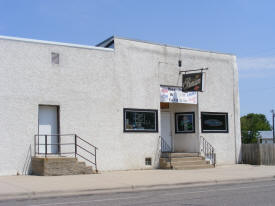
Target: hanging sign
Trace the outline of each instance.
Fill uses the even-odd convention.
[[[180,87],[176,87],[160,86],[160,102],[180,103],[191,104],[197,104],[197,92],[183,92],[181,88]]]
[[[182,79],[182,90],[183,92],[196,91],[202,91],[202,72],[198,73],[183,74]]]

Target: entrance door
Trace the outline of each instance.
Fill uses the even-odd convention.
[[[170,148],[172,149],[172,138],[171,131],[170,116],[170,112],[161,112],[161,136]],[[169,151],[168,148],[164,147],[165,150]]]
[[[47,144],[57,144],[58,142],[58,137],[56,134],[60,133],[59,132],[58,114],[59,108],[58,106],[44,106],[40,105],[39,108],[39,135],[48,135],[47,138]],[[56,154],[58,153],[58,145],[48,145],[47,148],[47,153],[51,153]],[[39,144],[45,144],[45,136],[39,136]],[[40,145],[39,148],[39,153],[45,153],[45,145]]]

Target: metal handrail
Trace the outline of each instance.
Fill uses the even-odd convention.
[[[49,155],[61,155],[70,154],[75,156],[76,159],[76,157],[80,157],[94,165],[95,167],[96,173],[97,171],[97,155],[96,155],[98,148],[87,141],[80,137],[76,134],[49,134],[51,135],[45,134],[37,134],[35,135],[34,136],[34,155],[42,155],[46,157]],[[73,142],[65,143],[60,143],[60,141],[58,143],[48,143],[48,137],[52,137],[50,136],[58,136],[60,140],[60,137],[73,137]],[[62,152],[61,150],[61,146],[64,145],[74,145],[74,151],[70,152]],[[55,145],[59,148],[57,153],[52,152],[48,152],[48,146],[50,146],[51,145]],[[88,154],[91,155],[91,158],[85,157],[78,152],[78,149],[80,149]],[[83,143],[92,148],[91,150],[86,149],[80,145],[79,146],[78,140],[79,140]],[[45,152],[39,152],[40,146],[42,146],[45,148]],[[43,137],[44,139],[44,143],[41,143],[40,138]]]
[[[167,158],[170,165],[170,168],[172,168],[171,153],[173,149],[172,148],[164,139],[163,137],[159,136],[161,140],[161,152],[163,153],[167,153],[165,157],[166,158]]]
[[[161,142],[161,152],[172,152],[172,147],[165,141],[163,137],[160,136]]]
[[[77,137],[77,138],[88,144],[93,147],[97,149],[98,149],[98,148],[85,140],[78,136]]]
[[[200,136],[200,155],[206,157],[204,158],[210,160],[210,162],[215,168],[216,162],[216,155],[214,147],[207,141],[204,137]]]

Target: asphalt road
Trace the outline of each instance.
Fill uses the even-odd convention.
[[[153,206],[158,205],[169,206],[173,205],[190,206],[239,206],[237,205],[246,206],[275,206],[275,180],[273,181],[266,181],[247,183],[235,184],[189,187],[176,188],[170,189],[152,190],[133,192],[86,195],[74,197],[67,197],[47,198],[24,200],[17,201],[15,200],[0,202],[0,206],[57,206],[91,206],[89,205],[100,206],[132,205],[136,206],[140,205]]]

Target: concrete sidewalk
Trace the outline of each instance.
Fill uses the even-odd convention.
[[[261,179],[273,179],[275,176],[275,166],[262,166],[240,165],[232,165],[228,166],[219,166],[213,169],[187,170],[149,170],[123,171],[105,172],[100,174],[86,175],[62,176],[0,176],[0,200],[13,199],[19,199],[71,195],[90,194],[102,192],[128,191],[135,190],[151,189],[171,187],[175,187],[202,184],[230,183],[244,181],[251,181]]]

